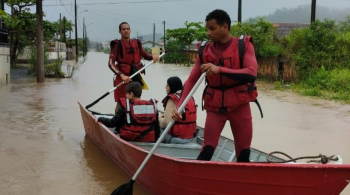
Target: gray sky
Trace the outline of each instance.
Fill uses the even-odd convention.
[[[118,27],[120,22],[125,21],[130,24],[132,32],[131,36],[135,38],[137,34],[142,35],[151,34],[153,31],[153,23],[156,23],[156,32],[163,33],[163,26],[162,21],[166,21],[166,29],[170,29],[184,27],[184,21],[195,22],[203,22],[207,14],[214,9],[222,9],[228,12],[232,21],[237,20],[237,10],[238,0],[117,0],[77,0],[78,8],[78,36],[82,37],[83,18],[85,17],[85,22],[87,26],[88,35],[92,40],[101,41],[108,41],[112,39],[119,38]],[[290,8],[302,5],[311,4],[311,0],[243,0],[242,17],[242,21],[252,17],[266,15],[272,13],[277,9],[285,7]],[[60,13],[65,16],[74,23],[74,0],[44,0],[44,11],[47,15],[44,19],[52,21],[58,21]],[[326,6],[332,8],[350,8],[350,0],[317,0],[317,5]],[[74,32],[71,36],[74,38]],[[34,7],[31,11],[35,11]]]

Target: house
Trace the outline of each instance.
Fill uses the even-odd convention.
[[[143,41],[142,44],[143,47],[146,48],[152,48],[153,46],[153,41]],[[154,47],[162,48],[163,46],[163,44],[158,43],[154,43]]]
[[[309,27],[310,24],[295,23],[273,23],[273,27],[274,25],[277,29],[276,33],[277,37],[283,37],[289,34],[294,28],[299,28],[297,29],[304,28],[305,28]]]
[[[8,33],[6,29],[3,24],[2,19],[0,22],[0,86],[8,84],[10,80],[10,50],[8,46]]]

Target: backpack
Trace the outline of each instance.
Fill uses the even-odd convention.
[[[244,35],[241,35],[239,38],[238,46],[239,56],[240,67],[241,69],[243,68],[243,64],[244,52],[245,46],[244,39]],[[202,64],[204,63],[203,59],[203,55],[204,49],[207,43],[207,41],[203,41],[200,46],[199,48],[199,52],[198,54],[200,59],[200,63]],[[258,107],[261,115],[261,118],[263,118],[263,113],[260,104],[256,98],[254,101]],[[250,84],[252,85],[251,86],[248,91],[252,92],[255,88],[256,90],[255,82]]]
[[[121,40],[120,39],[116,39],[116,40],[111,41],[110,46],[111,52],[117,43],[118,47],[118,53],[121,58],[125,57],[124,56],[123,53],[123,49]],[[139,52],[140,52],[140,56],[141,56],[141,52],[142,50],[141,45],[141,41],[138,39],[133,39],[137,41]]]

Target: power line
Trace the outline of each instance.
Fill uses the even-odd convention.
[[[103,5],[120,4],[133,4],[150,3],[165,3],[169,2],[184,1],[193,1],[191,0],[153,0],[151,1],[139,1],[123,2],[117,2],[101,3],[88,3],[76,4],[79,5]],[[69,4],[63,4],[59,5],[42,5],[45,6],[58,6],[71,5]]]

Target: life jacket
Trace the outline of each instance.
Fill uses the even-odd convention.
[[[257,100],[258,93],[257,88],[255,84],[255,79],[250,82],[246,83],[241,83],[233,79],[227,77],[220,73],[221,74],[215,75],[210,75],[206,77],[207,86],[205,88],[203,92],[204,109],[208,111],[221,112],[219,113],[231,112],[241,105],[250,102],[254,102],[258,105],[262,118],[263,115],[260,104]],[[201,42],[199,49],[199,56],[201,64],[207,63],[211,63],[228,68],[233,69],[243,69],[243,58],[247,43],[252,42],[251,37],[242,35],[234,40],[221,55],[219,59],[212,50],[213,46],[213,42]]]
[[[110,47],[112,51],[115,46],[119,47],[118,48],[118,51],[116,61],[118,62],[116,65],[117,67],[124,75],[129,76],[133,74],[135,72],[143,67],[143,65],[141,62],[141,54],[142,48],[140,40],[136,39],[130,39],[129,43],[131,47],[129,48],[126,47],[121,40],[116,39],[112,41],[111,40]]]
[[[182,119],[176,121],[168,133],[174,137],[178,137],[184,139],[189,139],[193,137],[196,131],[197,127],[196,121],[197,117],[197,110],[193,96],[189,101],[185,107],[185,109],[182,115]],[[174,93],[166,96],[163,100],[163,106],[165,110],[169,98],[171,98],[175,103],[177,105],[180,99],[180,95],[176,93]]]
[[[156,102],[154,99],[147,101],[146,100],[132,101],[126,98],[120,98],[121,105],[125,108],[126,114],[126,124],[121,127],[119,131],[120,133],[120,137],[124,139],[129,141],[150,142],[155,142],[155,135],[156,115],[157,111]]]

